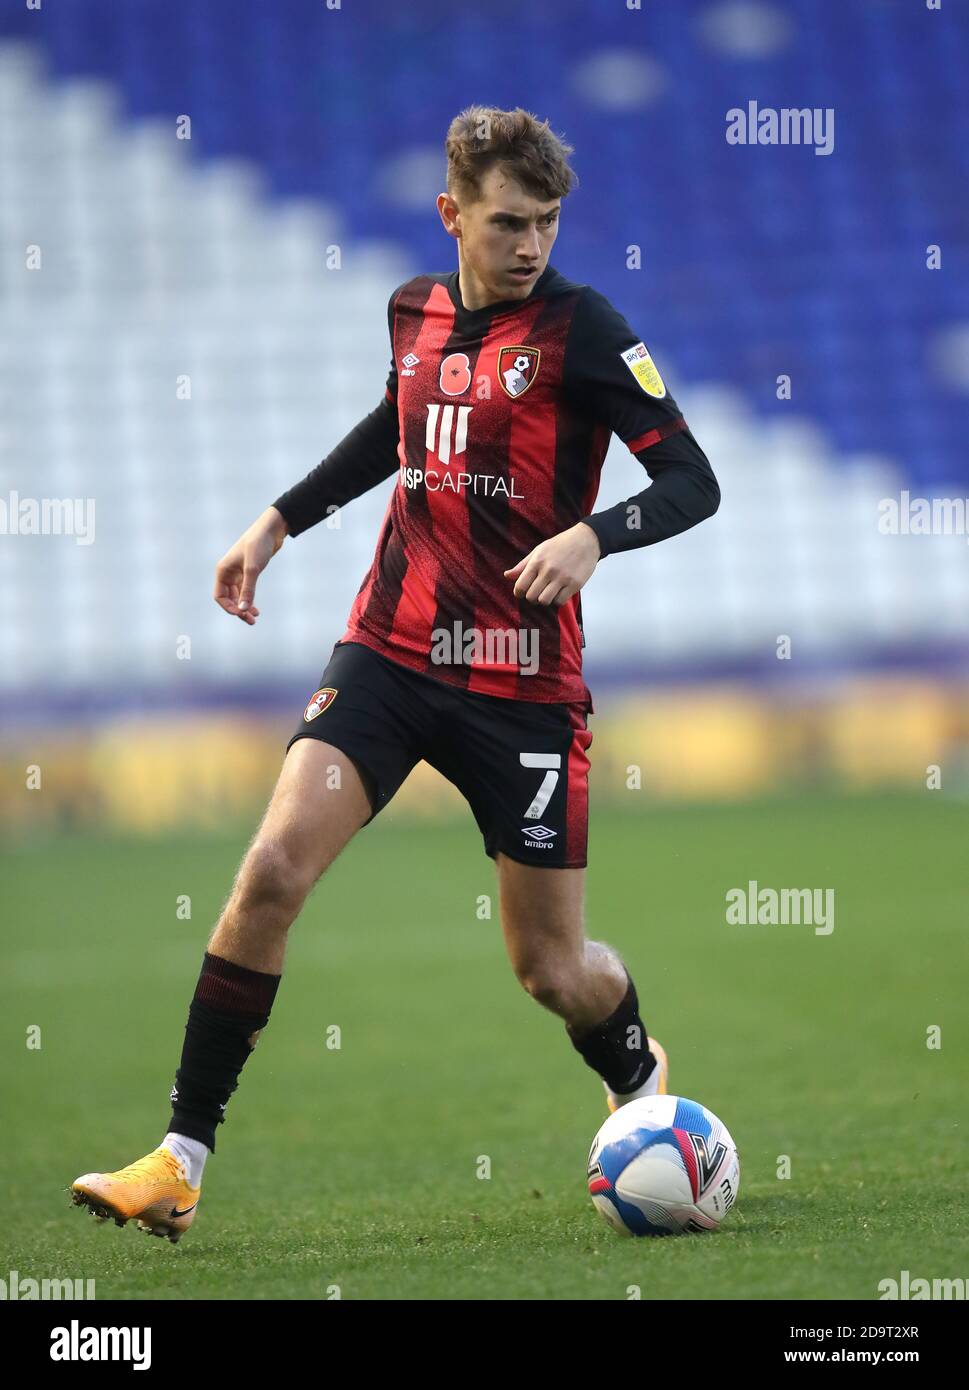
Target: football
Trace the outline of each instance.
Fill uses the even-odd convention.
[[[627,1102],[608,1118],[595,1136],[588,1158],[588,1187],[594,1204],[607,1223],[622,1235],[661,1236],[717,1230],[736,1200],[739,1186],[739,1155],[730,1133],[716,1115],[696,1101],[669,1095],[658,1095]]]

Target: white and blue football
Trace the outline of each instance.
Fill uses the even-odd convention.
[[[659,1236],[716,1230],[735,1202],[739,1186],[739,1157],[731,1135],[717,1116],[697,1102],[668,1094],[632,1100],[610,1115],[595,1136],[588,1160],[588,1186],[594,1205],[610,1226],[624,1235]]]

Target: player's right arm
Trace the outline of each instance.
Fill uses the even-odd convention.
[[[297,536],[392,475],[398,468],[399,424],[397,406],[397,378],[393,318],[397,290],[387,304],[392,353],[384,399],[378,407],[363,419],[307,476],[275,500],[221,559],[216,568],[214,600],[228,613],[252,625],[260,613],[253,603],[257,579],[288,536]]]
[[[392,475],[398,468],[399,425],[396,396],[391,396],[389,383],[387,393],[379,406],[367,416],[303,479],[278,498],[272,505],[285,521],[290,535],[297,536]]]

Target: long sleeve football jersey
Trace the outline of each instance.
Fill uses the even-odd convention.
[[[392,353],[384,400],[313,471],[274,502],[294,537],[396,472],[372,564],[358,592],[342,640],[362,642],[398,662],[472,691],[549,702],[589,700],[582,674],[581,595],[553,608],[516,598],[505,574],[542,541],[582,521],[596,533],[602,556],[655,543],[688,529],[717,510],[720,493],[714,474],[647,350],[621,314],[593,288],[570,282],[549,264],[527,298],[468,311],[461,302],[458,273],[419,276],[394,291],[387,308]],[[603,461],[613,432],[643,464],[653,484],[605,511],[593,512]],[[497,659],[514,647],[461,641],[463,634],[527,632],[537,644],[539,659],[523,671],[516,661]],[[453,634],[463,659],[442,663],[437,635]]]

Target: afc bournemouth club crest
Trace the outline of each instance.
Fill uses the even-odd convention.
[[[499,381],[506,394],[513,399],[520,397],[530,388],[538,374],[540,355],[540,349],[521,346],[506,346],[499,349],[497,369]]]
[[[304,722],[310,722],[331,705],[338,692],[336,688],[327,687],[317,691],[308,703],[304,712]]]

